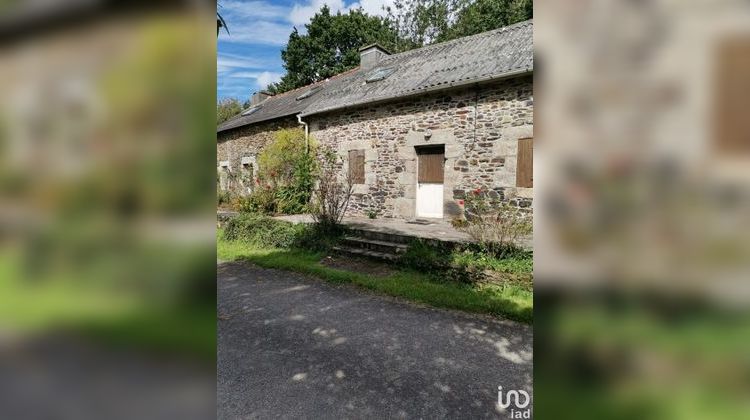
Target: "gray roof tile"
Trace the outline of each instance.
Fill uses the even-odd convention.
[[[300,113],[304,116],[362,104],[407,96],[444,88],[500,78],[514,74],[533,70],[533,21],[530,20],[506,27],[385,57],[375,69],[353,72],[328,84],[322,92]],[[370,83],[365,82],[370,73],[378,68],[395,68],[393,74],[383,80]]]
[[[272,97],[263,102],[261,109],[248,116],[238,116],[220,125],[218,131],[225,130],[275,118],[300,113],[305,116],[347,107],[403,97],[450,87],[497,79],[533,70],[533,21],[530,20],[506,27],[385,57],[376,68],[365,70],[354,69],[321,82]],[[366,83],[366,79],[379,68],[394,68],[394,72],[381,81]],[[310,97],[300,101],[295,99],[311,87],[322,84],[322,89]]]
[[[344,72],[329,79],[276,95],[268,98],[260,104],[258,110],[249,115],[238,115],[229,119],[218,126],[217,132],[219,132],[281,117],[298,114],[308,106],[317,97],[324,92],[321,90],[306,98],[299,100],[297,98],[311,89],[318,86],[324,86],[332,81],[356,71],[357,68]]]

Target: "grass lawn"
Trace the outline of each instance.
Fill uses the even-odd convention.
[[[223,230],[217,232],[217,250],[218,258],[224,261],[248,261],[261,267],[283,269],[316,276],[332,283],[351,283],[366,289],[420,303],[439,307],[493,315],[524,322],[531,323],[533,311],[533,293],[514,284],[502,285],[487,284],[471,285],[449,282],[439,282],[426,275],[410,270],[398,269],[392,274],[385,277],[378,277],[326,267],[320,263],[325,254],[308,251],[258,247],[241,241],[228,241],[223,238]]]
[[[209,363],[215,362],[216,328],[216,305],[187,305],[163,308],[136,295],[121,293],[106,288],[67,278],[46,279],[38,282],[29,281],[25,279],[19,265],[18,255],[4,251],[0,256],[0,327],[19,334],[28,335],[45,334],[53,332],[73,334],[91,338],[103,344],[158,352],[171,355],[182,355]]]

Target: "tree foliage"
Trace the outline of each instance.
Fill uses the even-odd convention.
[[[226,121],[232,117],[240,113],[242,109],[242,106],[237,98],[226,98],[221,100],[217,104],[217,124],[221,124],[221,123]]]
[[[416,48],[436,42],[442,42],[491,30],[533,18],[533,0],[395,0],[394,4],[386,9],[388,22],[399,33],[399,48],[404,49]]]
[[[394,53],[424,46],[432,43],[446,41],[495,29],[532,18],[533,14],[533,0],[395,0],[393,5],[386,8],[386,18],[371,16],[358,9],[343,13],[332,14],[328,6],[323,6],[305,26],[306,34],[301,34],[295,27],[290,35],[286,48],[282,50],[282,58],[286,72],[279,83],[269,85],[267,91],[277,94],[320,81],[355,67],[359,64],[359,48],[367,44],[377,43]]]
[[[456,21],[440,39],[442,41],[472,35],[510,25],[519,22],[533,18],[533,0],[477,0],[463,8],[457,14]]]
[[[396,32],[385,19],[368,15],[360,9],[351,10],[347,13],[332,14],[328,6],[323,6],[305,26],[307,34],[302,34],[295,28],[290,35],[286,48],[282,50],[282,58],[286,72],[281,81],[268,87],[272,93],[280,93],[316,82],[353,68],[359,64],[359,48],[368,44],[377,43],[389,50],[396,51],[398,43]]]
[[[309,150],[303,129],[297,128],[277,130],[274,134],[274,141],[267,145],[258,156],[258,175],[261,180],[272,185],[288,185],[295,182],[301,167],[306,167],[312,164],[316,146],[314,139],[310,138]]]

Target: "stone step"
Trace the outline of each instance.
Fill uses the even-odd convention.
[[[399,257],[397,255],[389,253],[379,252],[361,248],[357,248],[345,246],[335,246],[331,249],[338,253],[352,256],[361,257],[384,261],[393,262],[397,261]]]
[[[346,236],[343,242],[348,247],[365,249],[378,252],[394,254],[402,254],[406,252],[408,248],[406,244],[372,239],[355,236]]]
[[[362,238],[370,240],[387,242],[406,245],[410,244],[415,238],[412,236],[395,233],[355,228],[349,227],[350,236]]]

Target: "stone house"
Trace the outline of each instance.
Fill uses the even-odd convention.
[[[275,96],[262,92],[254,94],[251,108],[218,127],[218,165],[221,172],[241,171],[251,172],[257,155],[278,128],[301,126],[322,145],[335,149],[342,159],[342,173],[349,173],[355,181],[354,194],[348,215],[361,216],[373,211],[380,217],[452,219],[462,214],[465,196],[473,190],[481,188],[517,207],[531,211],[533,178],[533,21],[527,21],[504,28],[392,55],[377,45],[362,47],[359,67],[321,82]]]

